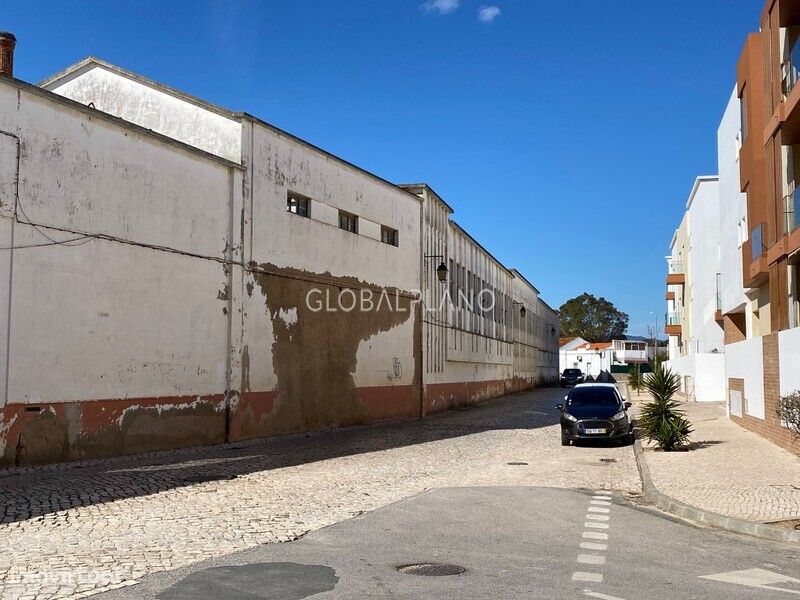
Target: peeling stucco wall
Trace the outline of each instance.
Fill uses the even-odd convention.
[[[251,131],[261,163],[247,152],[246,170],[237,168],[12,82],[0,82],[0,129],[20,137],[19,214],[14,215],[6,186],[0,189],[0,241],[8,248],[13,224],[15,250],[0,257],[0,289],[13,289],[13,298],[0,293],[0,314],[10,311],[0,357],[10,363],[7,397],[0,406],[0,466],[107,456],[393,418],[419,415],[420,372],[414,344],[419,338],[419,320],[412,301],[418,277],[419,203],[406,193],[267,128]],[[375,236],[353,235],[328,224],[286,213],[288,182],[307,194],[324,195],[330,207],[338,204],[400,231],[400,246],[383,245]],[[398,294],[401,311],[380,310],[338,318],[309,310],[305,300],[308,290],[390,290]],[[16,166],[4,146],[0,165]],[[45,235],[67,244],[52,244]]]
[[[513,323],[481,336],[464,326],[427,329],[417,290],[438,283],[422,282],[423,267],[431,277],[437,265],[424,263],[422,254],[441,254],[469,265],[511,299],[514,276],[439,211],[430,249],[423,242],[423,199],[247,115],[233,117],[111,71],[93,66],[80,69],[54,85],[63,96],[96,106],[93,110],[14,80],[0,80],[0,130],[19,138],[19,178],[16,172],[16,142],[0,137],[0,248],[16,247],[0,259],[0,466],[108,456],[417,416],[491,398],[543,381],[530,356],[521,356],[512,343]],[[290,192],[309,198],[309,218],[286,211]],[[336,300],[343,292],[358,300],[370,293],[373,303],[346,311]],[[339,210],[358,216],[357,234],[339,229]],[[397,231],[397,245],[381,242],[382,227]],[[99,111],[130,120],[126,124]]]
[[[89,60],[85,65],[64,77],[46,84],[44,88],[86,105],[92,104],[96,108],[234,162],[239,162],[241,158],[241,123],[235,119],[172,94],[141,83],[134,74],[127,75],[100,63]]]

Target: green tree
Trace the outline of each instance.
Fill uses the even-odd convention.
[[[561,335],[581,337],[589,342],[600,342],[615,339],[623,339],[629,320],[628,314],[620,311],[609,301],[602,297],[598,298],[588,293],[584,293],[570,300],[559,307],[560,317]]]

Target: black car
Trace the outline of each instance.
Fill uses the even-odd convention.
[[[566,368],[561,375],[560,381],[561,387],[565,387],[567,385],[574,385],[585,382],[585,377],[581,370],[576,368]]]
[[[565,404],[558,404],[557,407],[561,412],[560,420],[562,445],[569,445],[572,441],[583,440],[622,440],[632,444],[634,437],[632,423],[626,411],[631,407],[631,403],[625,401],[613,384],[589,383],[575,386],[565,398]]]

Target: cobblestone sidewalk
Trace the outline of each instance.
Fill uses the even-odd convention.
[[[558,389],[544,389],[487,403],[476,408],[439,415],[418,421],[269,439],[249,444],[170,453],[144,459],[119,459],[0,477],[0,501],[4,511],[0,532],[0,598],[71,598],[132,584],[143,575],[173,568],[260,544],[291,540],[304,533],[432,488],[483,485],[540,485],[571,488],[612,489],[637,493],[641,488],[631,447],[561,447],[555,405],[564,392]]]
[[[682,406],[693,425],[692,446],[689,452],[659,452],[642,440],[644,452],[653,482],[659,491],[674,499],[693,506],[727,516],[757,522],[773,522],[800,518],[800,458],[732,422],[726,415],[724,403],[707,403],[687,402]],[[649,399],[643,395],[634,397],[635,404],[639,405]]]

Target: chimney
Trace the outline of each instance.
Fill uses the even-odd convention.
[[[6,32],[0,32],[0,76],[4,76],[13,77],[13,63],[14,51],[16,43],[16,38],[12,33]]]

